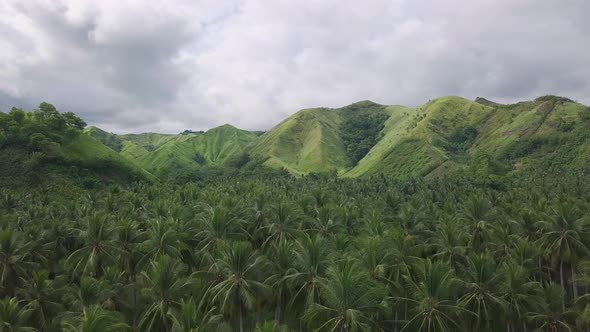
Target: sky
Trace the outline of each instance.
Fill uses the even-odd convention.
[[[382,104],[419,105],[440,96],[457,95],[471,99],[480,96],[499,102],[513,102],[557,93],[590,106],[590,0],[296,0],[26,0],[0,0],[0,110],[7,111],[13,106],[32,110],[42,101],[50,102],[63,111],[73,111],[91,124],[116,133],[149,132],[176,133],[186,129],[203,130],[227,123],[249,130],[266,130],[300,109],[314,107],[338,107],[362,100],[371,100]]]

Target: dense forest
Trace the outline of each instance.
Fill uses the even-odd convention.
[[[206,168],[171,182],[134,178],[129,181],[97,177],[70,183],[68,188],[43,187],[22,181],[20,191],[4,182],[0,192],[0,331],[455,331],[583,331],[590,328],[590,184],[588,174],[538,170],[502,175],[487,175],[480,172],[450,174],[446,177],[395,179],[381,175],[351,179],[338,178],[335,173],[311,173],[300,177],[258,165],[246,167]],[[51,155],[81,134],[84,122],[72,114],[61,114],[47,103],[37,111],[0,114],[1,152],[23,149],[26,156]],[[73,170],[87,164],[73,164],[65,168],[74,176],[90,176]],[[456,134],[471,137],[474,130],[467,129]],[[32,171],[54,172],[53,168],[36,167]],[[41,158],[47,164],[55,160]]]

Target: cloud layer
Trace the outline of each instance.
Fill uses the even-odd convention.
[[[279,0],[126,1],[114,0],[0,0],[0,109],[6,110],[12,105],[33,109],[41,101],[53,102],[59,109],[77,112],[90,123],[115,132],[161,131],[174,133],[186,129],[206,129],[227,122],[246,129],[267,129],[298,109],[319,106],[335,107],[366,99],[386,104],[418,105],[441,95],[481,96],[502,102],[530,99],[543,94],[560,94],[590,105],[590,22],[585,15],[590,12],[590,2],[585,0],[477,0],[473,1],[377,0],[354,1],[318,0],[295,1]]]

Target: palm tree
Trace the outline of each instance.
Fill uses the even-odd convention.
[[[245,232],[241,226],[242,220],[235,218],[224,206],[218,205],[220,206],[213,207],[207,206],[205,212],[200,216],[199,225],[201,231],[195,236],[200,240],[199,247],[202,250],[212,252],[220,242],[228,239],[240,237],[238,236]]]
[[[28,244],[23,244],[20,239],[19,234],[10,229],[7,229],[0,231],[0,280],[1,294],[13,296],[17,287],[21,284],[21,278],[27,275],[34,265],[28,259],[30,255],[28,248]]]
[[[578,296],[578,291],[576,283],[575,270],[579,257],[590,252],[582,240],[582,235],[586,233],[587,229],[585,220],[579,216],[576,207],[572,203],[564,202],[559,204],[553,211],[552,215],[547,217],[550,220],[540,222],[540,227],[543,231],[542,236],[538,239],[539,246],[543,249],[545,257],[551,261],[553,267],[559,265],[559,278],[562,289],[566,292],[564,270],[564,266],[567,262],[571,267],[572,277],[572,289],[574,298]],[[565,296],[562,305],[562,310],[565,311]]]
[[[371,282],[366,272],[359,268],[355,262],[345,262],[342,267],[330,267],[327,272],[327,278],[321,282],[320,294],[322,299],[321,303],[313,303],[307,310],[303,318],[312,325],[319,326],[317,330],[338,331],[346,332],[353,331],[372,331],[376,327],[373,319],[380,309],[380,304],[384,298],[384,289]]]
[[[246,310],[254,307],[257,297],[262,298],[270,288],[258,280],[260,273],[266,263],[263,256],[260,256],[257,251],[253,250],[251,246],[248,242],[232,242],[224,248],[222,255],[214,264],[216,269],[222,272],[224,279],[210,288],[210,292],[213,302],[219,303],[222,313],[232,313],[237,311],[239,330],[243,332],[244,326],[244,315]]]
[[[119,249],[119,259],[120,267],[125,274],[127,280],[126,281],[129,291],[131,292],[130,307],[132,318],[132,328],[135,329],[138,317],[137,284],[137,275],[139,271],[139,265],[142,259],[142,255],[139,249],[143,239],[144,239],[145,233],[139,230],[135,222],[129,220],[123,222],[116,228],[117,234],[115,244]]]
[[[48,271],[40,271],[36,272],[33,272],[31,278],[25,281],[23,289],[18,293],[27,303],[27,307],[30,311],[31,323],[41,330],[47,330],[53,319],[59,315],[63,306],[61,305],[58,293],[59,289],[54,288],[55,281],[48,279]]]
[[[467,246],[466,245],[465,234],[461,228],[457,219],[449,218],[438,226],[436,231],[429,239],[431,249],[435,251],[432,257],[439,258],[446,262],[457,272],[460,263],[463,263]]]
[[[532,321],[536,323],[540,330],[555,332],[562,331],[576,331],[572,323],[575,321],[575,312],[568,310],[562,310],[563,307],[565,292],[560,286],[552,283],[544,283],[542,290],[541,302],[539,304],[539,308],[528,313],[527,317]]]
[[[268,245],[271,242],[278,242],[295,239],[299,232],[297,228],[297,218],[289,205],[283,201],[279,201],[279,203],[271,208],[272,214],[268,221],[268,225],[264,226],[263,228],[267,236],[263,244],[263,247]]]
[[[453,271],[448,265],[442,262],[433,262],[428,259],[424,259],[414,266],[412,277],[408,276],[404,276],[405,281],[410,297],[399,299],[408,302],[412,304],[412,311],[413,315],[405,325],[402,330],[403,331],[410,329],[420,332],[424,331],[437,332],[451,331],[455,329],[461,330],[458,318],[458,313],[469,313],[467,310],[463,309],[458,305],[455,296],[457,287],[459,287],[459,280],[455,278]]]
[[[294,290],[294,294],[290,302],[291,307],[296,304],[301,304],[304,310],[308,308],[311,304],[319,301],[319,293],[320,283],[324,276],[328,267],[329,259],[329,249],[324,239],[317,235],[311,236],[304,234],[295,244],[295,254],[294,267],[290,270],[285,278]]]
[[[165,255],[172,257],[180,257],[180,250],[182,246],[178,233],[173,222],[162,219],[156,219],[151,225],[151,226],[147,232],[146,240],[141,245],[145,253],[144,257],[137,263],[142,266],[149,262],[149,261]]]
[[[149,299],[151,304],[147,307],[139,324],[141,331],[171,331],[173,320],[171,309],[180,306],[180,299],[187,295],[187,292],[193,281],[183,277],[183,268],[179,261],[168,256],[163,255],[152,261],[148,272],[142,272],[142,276],[145,286],[142,291],[144,296]]]
[[[471,233],[471,238],[469,243],[470,247],[477,252],[482,252],[485,248],[490,236],[490,231],[488,223],[490,219],[490,205],[489,201],[482,197],[478,196],[472,196],[466,203],[464,206],[464,216],[465,220],[471,223],[470,228],[472,228]]]
[[[172,316],[173,323],[171,332],[204,332],[213,330],[220,323],[222,316],[218,314],[215,314],[217,307],[207,308],[205,297],[197,304],[192,297],[186,300],[184,299],[181,300],[179,309],[173,309]]]
[[[74,272],[90,273],[99,278],[102,274],[105,263],[114,261],[118,248],[113,244],[114,231],[104,215],[100,213],[95,213],[87,218],[86,228],[77,230],[80,238],[84,241],[82,247],[72,253],[67,259],[66,264],[74,264]]]
[[[520,265],[512,263],[503,263],[501,269],[500,274],[505,277],[501,279],[500,292],[502,297],[506,303],[505,319],[508,326],[508,332],[517,332],[516,324],[521,324],[523,332],[527,331],[526,313],[536,307],[541,300],[538,293],[540,287],[539,283],[529,279],[529,271]]]
[[[6,298],[0,301],[0,331],[13,332],[22,332],[37,331],[34,328],[27,325],[28,320],[32,310],[25,306],[21,305],[23,301],[19,301],[18,299],[13,297],[14,298]]]
[[[470,313],[466,316],[464,321],[468,324],[469,330],[478,331],[489,331],[494,329],[494,319],[502,315],[507,304],[498,291],[502,280],[502,276],[497,269],[497,266],[493,258],[487,255],[471,255],[468,259],[467,264],[463,272],[462,282],[465,293],[460,299],[459,303],[471,313],[476,313],[474,318]]]
[[[373,280],[378,281],[383,281],[387,276],[387,269],[391,264],[393,258],[391,252],[385,245],[383,238],[379,237],[364,237],[359,240],[359,248],[357,256],[364,268],[368,270],[369,277]]]
[[[267,321],[261,324],[257,324],[254,330],[254,332],[289,332],[289,330],[287,326],[283,325],[281,325],[275,321]]]
[[[344,230],[344,226],[334,219],[334,213],[333,209],[329,206],[323,206],[316,209],[316,216],[314,220],[313,225],[311,229],[324,238],[329,238],[334,236],[338,233]]]
[[[294,256],[293,251],[293,245],[287,241],[282,241],[277,243],[273,243],[268,249],[269,255],[272,255],[273,259],[271,262],[273,273],[265,282],[265,284],[272,286],[275,305],[275,314],[274,318],[277,323],[281,324],[285,315],[287,314],[286,310],[291,293],[291,289],[287,279],[289,272],[293,265]]]
[[[112,332],[127,331],[129,330],[127,325],[123,323],[121,317],[115,312],[105,310],[99,306],[93,305],[81,313],[81,315],[70,319],[64,322],[63,327],[64,331],[81,332]]]

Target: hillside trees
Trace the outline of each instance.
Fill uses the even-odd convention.
[[[14,108],[7,114],[0,114],[0,147],[16,145],[34,151],[41,151],[50,148],[52,144],[59,144],[69,140],[79,134],[86,124],[83,120],[71,112],[60,113],[53,105],[43,102],[39,106],[34,112],[26,112],[18,108]]]
[[[369,102],[353,104],[345,108],[346,115],[340,129],[341,134],[348,156],[352,161],[355,166],[361,158],[362,159],[377,142],[379,138],[379,134],[383,128],[388,116],[383,110],[383,106]]]
[[[198,331],[224,330],[263,331],[483,331],[584,330],[588,324],[588,266],[590,181],[565,176],[536,182],[527,177],[514,177],[511,186],[492,187],[461,177],[430,182],[422,181],[400,182],[381,177],[352,180],[313,176],[298,178],[260,174],[229,173],[212,181],[182,184],[145,184],[117,185],[91,190],[72,200],[45,191],[26,194],[4,191],[0,197],[0,320],[6,329],[18,330]]]

